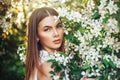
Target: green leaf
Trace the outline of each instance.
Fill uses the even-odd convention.
[[[63,52],[59,52],[61,51],[57,52],[61,55],[65,56],[67,55]]]
[[[104,18],[102,22],[102,24],[104,24],[108,22],[108,18]]]
[[[93,19],[97,19],[101,17],[100,16],[98,12],[95,12],[92,16]]]
[[[82,65],[81,69],[82,67],[82,69],[86,69],[90,68],[90,66],[87,62],[86,64]]]
[[[49,73],[55,75],[55,72],[54,71],[50,71]]]
[[[110,66],[109,65],[108,61],[105,59],[103,59],[103,62],[106,67]]]
[[[54,71],[57,72],[63,71],[62,70],[63,68],[61,64],[59,64],[55,67]]]
[[[115,65],[111,59],[109,59],[109,65],[113,68],[115,68]]]
[[[73,35],[71,34],[69,34],[64,37],[67,38],[65,39],[72,40]]]
[[[50,59],[46,62],[57,62],[55,60],[51,59]]]

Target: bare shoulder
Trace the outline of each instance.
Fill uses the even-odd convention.
[[[94,78],[82,78],[79,80],[97,80]]]
[[[51,67],[51,63],[45,62],[40,65],[41,70],[42,71],[38,73],[38,76],[39,80],[53,80],[51,78],[51,74],[49,72],[53,70]]]
[[[51,67],[52,63],[45,62],[40,65],[40,66],[42,69],[44,73],[48,73],[53,70]]]

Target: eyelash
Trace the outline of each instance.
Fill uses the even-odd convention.
[[[63,27],[62,23],[61,23],[56,26],[58,28],[59,28]]]
[[[51,30],[48,28],[46,29],[43,30],[46,31]]]

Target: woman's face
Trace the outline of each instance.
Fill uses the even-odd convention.
[[[38,35],[37,39],[40,40],[41,46],[42,44],[42,49],[43,49],[49,52],[55,52],[53,51],[59,49],[62,43],[63,39],[63,34],[64,30],[63,32],[63,27],[61,22],[60,19],[59,19],[54,16],[47,16],[49,17],[45,17],[39,24],[38,27],[37,31],[38,29]]]

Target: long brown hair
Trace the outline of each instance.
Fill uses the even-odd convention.
[[[34,11],[31,15],[29,21],[28,26],[27,41],[28,39],[27,43],[27,47],[26,58],[26,67],[25,80],[29,80],[31,75],[36,67],[39,71],[40,70],[39,67],[39,66],[40,60],[39,62],[40,58],[39,55],[39,51],[41,48],[41,46],[39,42],[37,42],[37,27],[40,21],[44,19],[46,17],[50,15],[57,16],[58,16],[58,14],[53,8],[45,7],[41,7],[43,8],[39,8]],[[64,51],[64,44],[63,46],[64,42],[64,40],[60,48],[59,47],[59,51]]]

